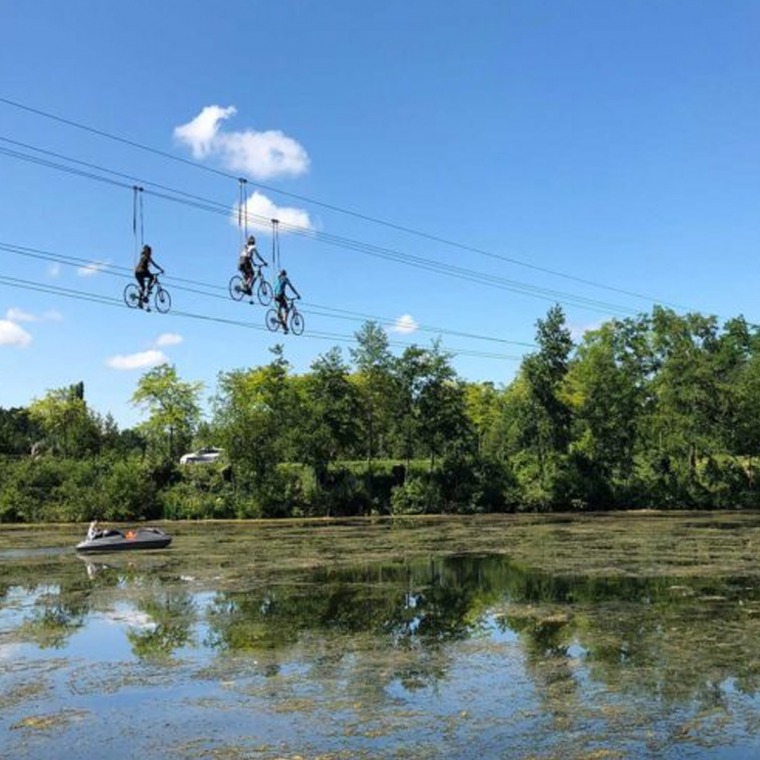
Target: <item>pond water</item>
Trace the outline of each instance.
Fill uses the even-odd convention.
[[[582,516],[505,516],[387,520],[163,524],[175,539],[169,549],[82,558],[73,551],[84,526],[0,527],[0,758],[274,758],[310,760],[337,758],[743,758],[760,756],[760,514],[626,513]]]

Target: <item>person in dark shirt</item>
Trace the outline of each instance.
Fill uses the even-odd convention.
[[[162,275],[164,271],[152,257],[152,250],[150,246],[146,244],[142,249],[138,263],[135,269],[135,275],[140,287],[140,301],[139,305],[141,309],[144,303],[147,298],[147,294],[152,286],[156,276],[149,267],[154,266]]]

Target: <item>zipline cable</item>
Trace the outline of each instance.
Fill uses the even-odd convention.
[[[641,293],[603,284],[598,282],[489,251],[415,229],[332,204],[322,202],[312,198],[284,191],[275,187],[253,182],[256,187],[306,203],[391,229],[454,248],[519,266],[593,287],[610,291],[651,302],[664,302]],[[21,103],[1,96],[0,103],[70,126],[131,147],[223,177],[233,177],[229,173],[140,143]]]
[[[61,264],[79,269],[95,266],[104,274],[131,279],[131,272],[129,268],[105,262],[97,262],[90,259],[63,255],[0,242],[0,250],[17,255]],[[359,322],[370,320],[393,325],[394,320],[382,316],[359,313],[317,304],[307,301],[309,313],[333,319],[340,319]],[[172,289],[213,298],[227,302],[230,296],[208,291],[227,289],[207,283],[170,276],[165,276],[164,281],[172,285]],[[493,336],[475,334],[427,325],[421,325],[416,328],[423,332],[446,335],[453,335],[502,344],[522,346],[529,348],[536,348],[535,344],[510,340]],[[204,291],[181,284],[186,283],[204,288]]]
[[[124,308],[128,308],[122,300],[111,297],[101,296],[58,286],[0,275],[0,285],[61,296],[77,300],[92,302],[96,304]],[[256,330],[269,334],[268,329],[262,325],[225,318],[182,311],[174,310],[161,317],[185,318]],[[477,351],[470,349],[449,348],[444,352],[453,356],[466,356],[514,361],[522,361],[522,356]],[[334,333],[315,331],[309,333],[309,337],[318,340],[327,340],[355,344],[357,337]],[[417,345],[389,339],[388,344],[395,347],[408,348]]]
[[[308,231],[298,226],[280,222],[291,234],[301,235],[320,242],[355,251],[368,255],[439,274],[446,274],[460,279],[496,287],[546,300],[558,301],[605,313],[609,312],[636,315],[640,310],[589,298],[482,273],[371,244],[351,240],[322,232]],[[161,199],[229,217],[229,206],[150,182],[144,181],[144,191]],[[91,179],[102,181],[121,187],[132,187],[124,183],[52,163],[0,148],[0,153],[27,160]],[[262,216],[247,214],[262,224],[273,221]],[[147,185],[170,191],[160,192],[147,189]],[[661,303],[677,308],[686,308],[666,302]],[[127,177],[118,173],[98,167],[103,171]]]

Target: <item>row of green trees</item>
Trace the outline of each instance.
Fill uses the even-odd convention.
[[[182,379],[167,363],[143,374],[131,400],[146,412],[146,420],[133,430],[120,430],[111,417],[101,417],[87,406],[82,384],[52,391],[23,409],[0,410],[0,453],[6,460],[0,474],[0,520],[15,520],[160,517],[238,517],[339,514],[665,507],[737,508],[758,506],[754,456],[760,449],[760,328],[738,317],[721,326],[715,318],[654,307],[652,314],[606,322],[574,344],[561,307],[555,305],[537,323],[536,350],[524,358],[515,379],[503,386],[462,381],[438,341],[427,348],[414,345],[394,356],[382,327],[369,321],[358,333],[348,361],[337,347],[316,358],[307,374],[294,374],[279,345],[266,365],[220,373],[207,417],[201,413],[203,385]],[[218,445],[226,451],[220,465],[179,467],[180,454],[200,445]]]

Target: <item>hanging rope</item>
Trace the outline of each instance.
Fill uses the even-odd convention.
[[[275,272],[280,270],[280,258],[279,235],[278,230],[279,220],[276,219],[272,219],[272,259]]]
[[[239,185],[238,225],[241,230],[242,244],[244,247],[247,241],[248,234],[247,221],[248,223],[247,204],[247,194],[245,190],[245,186],[248,180],[242,177],[238,179]]]
[[[143,188],[136,185],[133,188],[133,222],[134,252],[135,264],[136,266],[144,241],[143,206]],[[139,238],[138,235],[138,218],[139,220]]]

